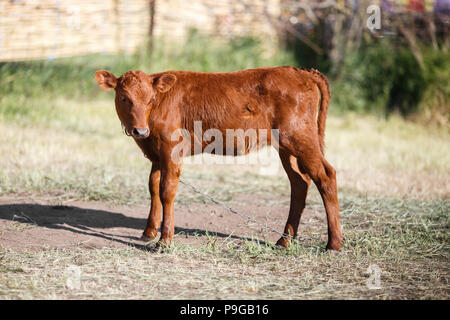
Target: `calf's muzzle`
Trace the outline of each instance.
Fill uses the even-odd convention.
[[[145,128],[133,128],[132,132],[132,136],[139,139],[146,138],[149,136],[149,129]]]

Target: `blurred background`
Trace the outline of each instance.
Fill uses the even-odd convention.
[[[0,121],[3,150],[0,163],[0,190],[4,193],[73,194],[86,199],[118,199],[120,186],[125,184],[132,194],[140,194],[136,199],[146,199],[147,164],[135,146],[123,134],[113,106],[113,95],[98,88],[93,76],[97,69],[107,69],[118,75],[132,69],[140,69],[150,73],[173,69],[205,71],[229,71],[266,66],[288,65],[317,68],[330,79],[332,96],[327,132],[328,156],[344,178],[340,186],[361,192],[386,192],[395,186],[401,196],[412,193],[421,196],[448,196],[450,91],[449,77],[450,65],[449,44],[450,0],[357,1],[353,0],[191,0],[0,0]],[[205,168],[187,171],[193,179],[207,173]],[[230,191],[238,179],[230,179]],[[142,188],[133,183],[142,180]],[[287,183],[282,189],[289,193]],[[211,173],[215,179],[221,174]]]

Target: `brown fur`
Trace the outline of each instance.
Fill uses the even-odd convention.
[[[304,208],[308,188],[311,180],[316,184],[324,202],[328,221],[328,249],[340,250],[342,238],[339,220],[339,208],[335,170],[325,159],[323,153],[326,116],[330,98],[328,82],[325,76],[313,69],[308,70],[291,67],[275,67],[254,69],[227,73],[209,73],[185,71],[170,71],[149,75],[141,71],[130,71],[118,78],[104,70],[97,71],[95,76],[100,86],[105,89],[115,88],[116,94],[116,110],[122,123],[144,153],[153,163],[149,181],[151,208],[147,226],[143,235],[145,239],[154,238],[161,223],[161,207],[163,212],[160,243],[170,245],[174,230],[173,204],[181,172],[181,163],[172,160],[171,155],[178,142],[171,139],[173,132],[179,129],[187,129],[191,137],[190,152],[195,153],[194,121],[201,121],[203,132],[212,128],[219,129],[225,138],[225,129],[264,129],[269,130],[279,129],[279,149],[281,161],[291,183],[291,205],[284,233],[292,237],[296,236],[301,214]],[[245,141],[245,150],[234,150],[234,154],[247,153],[263,144],[258,134],[256,141]],[[278,245],[289,246],[289,237],[281,238]],[[203,152],[208,143],[204,141],[199,152]]]

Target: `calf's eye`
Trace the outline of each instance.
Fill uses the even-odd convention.
[[[127,101],[126,100],[126,99],[123,95],[121,98],[120,96],[120,101],[123,102]]]

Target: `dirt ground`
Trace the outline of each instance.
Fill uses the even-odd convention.
[[[5,248],[24,249],[34,249],[54,247],[75,247],[95,248],[129,246],[141,246],[145,244],[139,239],[145,227],[148,213],[148,206],[133,206],[113,205],[109,203],[73,201],[56,205],[50,201],[31,199],[0,198],[0,245]],[[192,245],[200,245],[207,241],[207,234],[225,239],[233,239],[239,242],[244,239],[257,238],[262,241],[267,240],[275,242],[280,236],[251,222],[247,223],[244,219],[215,204],[202,204],[197,203],[188,205],[175,205],[175,243],[180,243]],[[246,197],[233,203],[246,203],[242,205],[233,205],[234,209],[253,217],[258,221],[282,232],[287,218],[289,207],[281,205],[273,206],[269,203],[256,199]],[[300,235],[303,228],[319,227],[325,242],[326,238],[326,224],[325,213],[317,212],[310,209],[305,209],[300,226]]]

